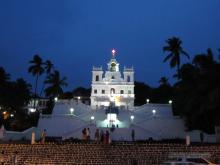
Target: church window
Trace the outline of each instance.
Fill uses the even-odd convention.
[[[97,94],[97,90],[95,88],[94,93]]]
[[[115,89],[113,88],[111,88],[110,92],[111,94],[115,94]]]
[[[131,94],[131,90],[128,90],[128,94]]]
[[[127,76],[127,82],[130,82],[130,76]]]
[[[102,94],[105,94],[105,90],[102,90]]]
[[[99,81],[99,77],[100,76],[96,75],[96,81]]]
[[[120,94],[124,94],[124,90],[122,90],[121,89]]]
[[[111,79],[115,79],[114,75],[113,77],[112,75]]]

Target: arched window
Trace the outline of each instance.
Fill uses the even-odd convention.
[[[127,82],[130,82],[130,76],[127,76]]]
[[[97,74],[95,80],[98,81],[99,81],[99,76]]]
[[[122,90],[121,89],[120,94],[124,94],[124,90]]]
[[[111,94],[115,94],[115,89],[113,88],[111,88],[110,92]]]
[[[111,79],[115,79],[114,75],[113,77],[112,75]]]

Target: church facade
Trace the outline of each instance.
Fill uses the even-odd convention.
[[[123,74],[121,73],[119,65],[115,57],[115,50],[112,50],[112,57],[108,63],[107,66],[107,70],[103,71],[102,67],[93,67],[92,74],[92,83],[91,98],[90,96],[91,101],[91,105],[92,109],[96,109],[102,107],[106,107],[110,105],[110,102],[112,102],[118,107],[126,109],[131,109],[134,105],[134,71],[133,67],[131,68],[124,67]]]

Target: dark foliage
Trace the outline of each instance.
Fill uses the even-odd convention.
[[[199,129],[209,133],[213,133],[215,125],[220,125],[220,101],[219,103],[220,97],[220,63],[214,60],[211,49],[207,49],[207,53],[196,55],[193,60],[193,64],[185,64],[180,68],[179,73],[180,78],[178,82],[174,86],[174,103],[173,105],[175,114],[182,116],[185,120],[186,125],[189,130],[195,129]]]
[[[142,82],[139,82],[135,81],[134,85],[135,85],[134,89],[135,97],[135,102],[134,100],[135,105],[142,105],[146,103],[146,99],[149,99],[151,97],[151,93],[152,91],[151,87]]]

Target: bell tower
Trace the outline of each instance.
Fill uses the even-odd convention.
[[[110,60],[107,64],[107,69],[104,73],[101,67],[93,67],[92,76],[92,85],[91,98],[90,96],[91,102],[91,107],[94,109],[98,109],[101,107],[107,107],[111,105],[109,104],[113,101],[115,106],[120,107],[123,109],[132,109],[134,105],[134,73],[133,68],[127,68],[125,67],[123,71],[123,75],[121,74],[119,64],[116,59],[115,56],[116,52],[114,48],[111,52],[112,56]]]

